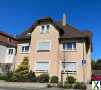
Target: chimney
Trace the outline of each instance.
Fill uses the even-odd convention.
[[[62,23],[64,27],[66,24],[66,15],[67,14],[63,13],[63,18]]]

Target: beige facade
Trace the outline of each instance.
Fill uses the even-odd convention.
[[[49,73],[50,77],[51,76],[55,75],[59,77],[60,81],[61,79],[61,72],[64,71],[64,77],[68,76],[67,75],[72,75],[77,78],[78,81],[90,81],[91,77],[91,45],[86,43],[86,40],[81,38],[72,38],[74,39],[68,38],[60,39],[60,34],[58,28],[57,28],[52,24],[48,23],[43,25],[49,25],[49,31],[46,33],[41,33],[40,31],[43,24],[38,25],[34,28],[33,29],[29,34],[31,35],[31,39],[29,41],[20,43],[17,44],[17,49],[16,62],[16,66],[18,66],[20,64],[24,57],[28,57],[29,60],[30,70],[32,70],[37,73],[35,74],[38,75],[42,73]],[[76,44],[76,45],[75,49],[71,50],[64,50],[63,45],[64,42],[75,42]],[[38,50],[38,44],[41,42],[49,42],[49,50],[43,51],[45,50],[39,51]],[[44,64],[42,68],[45,67],[46,70],[48,67],[48,70],[46,71],[35,70],[37,69],[37,62],[39,62],[39,65],[41,65],[40,62],[44,62],[48,63],[48,65]],[[27,44],[25,43],[29,44],[29,51],[25,53],[22,53],[21,50],[21,44]],[[63,68],[63,63],[61,62],[65,62],[65,67],[68,67],[71,71],[73,69],[73,73],[72,71],[69,72],[68,71],[68,69]],[[86,62],[83,66],[82,64],[82,60],[86,60]],[[72,63],[74,65],[71,67]],[[39,68],[41,68],[41,66],[38,67]],[[86,47],[89,46],[89,48]]]

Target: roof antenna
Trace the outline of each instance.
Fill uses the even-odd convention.
[[[66,26],[66,15],[67,14],[63,13],[63,18],[62,22],[63,26]]]

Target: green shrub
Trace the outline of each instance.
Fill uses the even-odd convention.
[[[45,83],[49,82],[49,75],[47,74],[42,74],[37,77],[37,81],[41,83]]]
[[[58,77],[56,76],[52,76],[50,82],[53,83],[58,83]]]
[[[73,89],[77,89],[86,90],[87,87],[86,86],[84,83],[77,82],[77,84],[76,82],[73,88]]]
[[[6,80],[7,78],[7,76],[5,75],[0,75],[0,80]]]
[[[28,74],[28,78],[30,82],[36,82],[36,77],[35,72],[30,71]]]
[[[76,82],[76,79],[72,76],[68,76],[66,79],[68,83],[72,84]]]
[[[47,88],[51,88],[52,86],[49,82],[47,85]]]
[[[28,58],[26,56],[24,59],[18,67],[13,73],[11,80],[12,81],[24,82],[28,81],[28,75],[29,71]]]
[[[7,76],[6,81],[12,81],[13,72],[11,71],[7,73]]]
[[[63,87],[67,89],[71,89],[72,88],[72,84],[66,82],[66,84],[65,82]]]
[[[57,87],[59,88],[63,88],[63,83],[62,82],[58,82]]]

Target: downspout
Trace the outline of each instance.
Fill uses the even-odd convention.
[[[83,82],[85,82],[85,63],[83,62],[85,59],[85,41],[84,43],[85,40],[83,38],[83,59],[82,63],[83,73]]]

